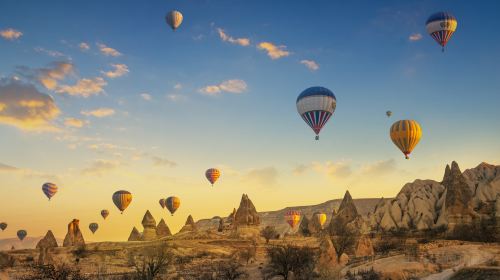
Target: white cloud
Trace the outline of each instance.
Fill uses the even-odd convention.
[[[65,126],[69,127],[80,128],[82,127],[87,123],[83,120],[82,120],[74,118],[66,118],[64,122]]]
[[[247,85],[245,81],[237,79],[233,79],[231,80],[227,80],[217,85],[209,85],[204,87],[199,90],[199,92],[206,95],[215,96],[223,92],[234,93],[238,94],[243,92],[247,90]]]
[[[89,50],[90,49],[90,45],[89,44],[85,42],[81,42],[79,45],[80,50],[85,51]]]
[[[101,118],[113,115],[115,114],[115,110],[111,108],[99,108],[94,110],[88,111],[81,111],[81,114],[87,116],[91,116]]]
[[[423,36],[421,35],[423,34],[418,33],[414,33],[410,35],[409,38],[410,41],[417,41],[421,40]]]
[[[7,40],[15,40],[19,38],[23,35],[23,33],[17,30],[10,28],[8,28],[0,31],[0,36]]]
[[[188,98],[184,95],[180,94],[168,94],[167,93],[166,98],[173,102],[182,101],[187,99]]]
[[[152,100],[152,96],[150,94],[146,93],[141,93],[140,95],[143,100],[150,101]]]
[[[315,71],[319,69],[319,66],[315,61],[311,60],[301,60],[300,63],[304,65],[308,68],[313,71]]]
[[[250,44],[250,39],[246,38],[234,38],[225,33],[223,29],[219,28],[217,30],[221,39],[224,41],[231,42],[229,43],[236,44],[242,46],[249,46]]]
[[[282,57],[285,57],[290,55],[290,51],[286,51],[286,46],[283,45],[277,46],[272,43],[268,42],[262,42],[258,44],[257,48],[261,50],[265,50],[266,51],[268,56],[272,59],[278,59]]]
[[[105,71],[101,71],[106,77],[111,78],[115,78],[120,77],[130,72],[127,65],[123,64],[111,64],[111,65],[114,69],[110,71],[104,72]]]
[[[111,56],[115,57],[123,55],[119,52],[119,51],[104,44],[99,43],[95,44],[98,46],[101,53],[106,56]]]
[[[182,84],[180,83],[178,83],[174,85],[174,89],[178,90],[181,89],[182,89]]]
[[[35,47],[34,49],[36,52],[45,54],[52,57],[67,57],[66,55],[58,51],[54,51],[50,50],[40,47]]]
[[[103,87],[107,85],[107,83],[104,79],[100,77],[95,78],[91,79],[86,78],[78,80],[76,84],[72,86],[66,85],[59,86],[56,90],[57,93],[66,94],[73,96],[78,96],[86,98],[94,95],[98,95],[104,92]]]

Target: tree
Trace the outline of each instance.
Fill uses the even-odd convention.
[[[265,228],[261,230],[261,236],[265,238],[266,239],[266,243],[269,243],[269,240],[272,239],[277,238],[275,237],[279,235],[278,234],[274,226],[266,226]]]
[[[303,247],[290,244],[274,245],[266,250],[269,260],[268,264],[263,273],[268,277],[278,276],[282,276],[285,280],[289,279],[290,272],[293,272],[296,279],[310,279],[314,269],[317,259],[316,253],[312,248],[305,246]]]
[[[165,271],[167,267],[174,263],[175,259],[171,249],[165,245],[155,249],[145,252],[141,255],[137,256],[132,256],[131,260],[135,269],[135,279],[140,280],[153,280],[156,276]]]
[[[357,238],[357,234],[355,231],[344,225],[339,225],[336,229],[335,231],[336,235],[331,235],[330,237],[335,248],[337,255],[338,259],[339,257],[339,260],[343,253],[353,248],[355,244]]]
[[[33,265],[29,267],[30,273],[22,278],[24,280],[38,280],[42,279],[65,280],[88,280],[90,279],[82,275],[78,269],[74,269],[67,265],[63,264],[59,266],[55,266],[51,264],[46,265]]]
[[[216,275],[216,279],[221,280],[230,280],[243,279],[247,277],[248,275],[243,269],[241,264],[237,262],[235,262],[231,260],[227,260],[223,261],[220,261],[214,265],[215,267]]]

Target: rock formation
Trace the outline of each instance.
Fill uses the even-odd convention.
[[[68,231],[66,235],[63,243],[63,247],[77,246],[81,246],[85,245],[85,242],[82,234],[79,228],[79,220],[77,219],[73,219],[68,225]]]
[[[375,255],[373,244],[371,240],[368,236],[364,235],[358,239],[355,251],[355,256],[358,257],[370,256]]]
[[[301,221],[299,226],[298,233],[304,236],[310,236],[311,234],[309,227],[310,227],[310,223],[309,219],[305,216],[304,216]]]
[[[333,211],[331,220],[329,225],[329,229],[330,233],[334,234],[338,234],[338,230],[348,226],[352,230],[358,232],[363,232],[367,231],[365,223],[361,216],[358,212],[350,194],[347,190],[339,208],[337,212]]]
[[[227,219],[227,223],[228,223],[232,224],[234,221],[236,214],[236,208],[233,208],[233,211],[228,215]]]
[[[160,238],[170,236],[172,235],[170,230],[165,221],[163,220],[165,219],[161,219],[156,228],[156,232],[157,238]]]
[[[58,246],[56,239],[53,234],[51,230],[49,230],[46,234],[44,238],[43,238],[37,243],[36,248],[39,249],[43,249],[59,247]]]
[[[137,229],[138,228],[134,227],[133,228],[129,236],[128,241],[141,241],[141,235]]]
[[[189,215],[184,226],[181,228],[180,232],[190,232],[197,231],[197,228],[193,218],[191,215]]]
[[[224,228],[224,221],[222,218],[220,219],[219,220],[218,232],[223,232]]]
[[[149,210],[147,210],[143,218],[142,222],[141,222],[144,228],[141,239],[144,241],[149,241],[157,239],[156,228],[156,222],[154,218],[151,214]]]
[[[338,265],[338,260],[336,250],[333,244],[328,235],[323,235],[320,240],[319,253],[318,263],[318,267],[323,268],[330,268],[334,267]]]
[[[234,216],[234,224],[237,226],[241,226],[239,225],[246,226],[244,225],[251,226],[256,226],[260,225],[260,218],[257,212],[255,207],[252,202],[248,197],[248,195],[244,194],[243,193],[239,207],[236,212]]]

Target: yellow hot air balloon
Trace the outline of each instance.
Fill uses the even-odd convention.
[[[406,159],[409,159],[409,155],[419,142],[422,135],[422,131],[420,125],[416,121],[412,120],[401,120],[396,122],[391,126],[390,131],[390,135],[391,139],[396,146],[402,151]]]
[[[168,12],[165,18],[166,21],[169,26],[175,31],[181,24],[183,20],[183,15],[179,11],[173,10],[169,12]]]
[[[292,229],[296,227],[299,223],[301,218],[301,214],[299,211],[291,210],[292,211],[287,211],[285,214],[285,221],[289,224]]]
[[[120,190],[120,191],[115,192],[112,197],[112,199],[117,208],[123,213],[123,212],[128,206],[131,203],[132,199],[132,194],[129,192],[124,190]]]
[[[327,218],[326,214],[317,212],[315,213],[314,214],[314,218],[319,225],[320,225],[322,229],[323,227],[323,226],[325,223],[327,219]]]
[[[180,198],[179,198],[175,196],[170,196],[172,197],[168,197],[165,201],[165,207],[168,209],[172,216],[175,212],[180,206]]]

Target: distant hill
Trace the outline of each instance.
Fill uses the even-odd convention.
[[[21,242],[18,238],[14,238],[0,239],[0,251],[7,251],[12,249],[13,245],[16,250],[19,249],[34,249],[39,240],[43,239],[43,235],[38,237],[27,237],[22,241]],[[61,246],[64,240],[56,238],[57,242],[59,246]]]

